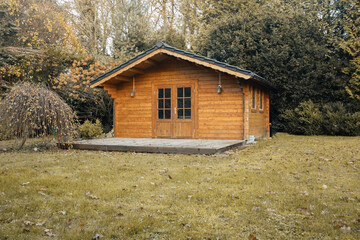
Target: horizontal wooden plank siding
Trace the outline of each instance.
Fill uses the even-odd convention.
[[[115,121],[114,123],[115,127],[115,137],[120,137],[150,138],[152,133],[152,103],[151,105],[152,98],[151,83],[150,83],[140,75],[140,76],[135,77],[135,96],[131,98],[130,93],[133,88],[133,81],[122,83],[117,93],[117,97],[115,99],[116,104]]]
[[[257,138],[265,137],[269,136],[269,92],[265,89],[260,86],[257,85],[248,85],[249,104],[248,106],[250,110],[249,111],[249,135],[253,135]],[[253,86],[255,87],[255,108],[253,108],[252,101],[252,94]],[[260,109],[260,95],[262,89],[263,98],[262,96],[263,102],[263,109]]]
[[[198,80],[198,138],[227,139],[243,139],[243,102],[241,89],[238,80],[234,77],[221,73],[221,80],[222,92],[219,94],[217,90],[219,83],[219,73],[211,70],[203,70],[201,75]]]

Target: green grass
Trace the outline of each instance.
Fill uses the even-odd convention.
[[[77,151],[73,150],[65,151],[60,150],[41,152],[8,152],[0,154],[0,239],[50,239],[45,233],[44,229],[50,229],[55,235],[52,239],[90,239],[97,233],[103,235],[103,239],[250,239],[325,239],[360,239],[360,137],[309,137],[278,134],[274,139],[261,141],[256,145],[229,156],[175,155]]]

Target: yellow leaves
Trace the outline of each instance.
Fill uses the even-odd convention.
[[[29,49],[30,55],[21,50],[19,51],[25,57],[15,63],[17,65],[9,66],[0,70],[1,78],[7,81],[17,81],[17,78],[25,79],[36,78],[36,76],[46,76],[41,73],[51,67],[60,68],[53,60],[46,59],[43,52],[37,49],[47,49],[53,47],[78,55],[84,52],[74,33],[72,26],[68,22],[63,13],[54,5],[53,1],[25,0],[7,0],[5,1],[9,8],[9,13],[19,29],[18,40],[25,49]],[[42,52],[35,56],[37,51]]]
[[[53,28],[52,24],[49,20],[49,18],[46,25],[46,27],[50,34],[52,32]]]
[[[95,58],[91,56],[88,57],[84,59],[86,62],[91,61]]]
[[[15,18],[20,30],[18,35],[21,40],[29,44],[29,47],[41,47],[47,44],[51,43],[78,53],[83,55],[84,51],[76,36],[72,27],[68,22],[63,13],[58,11],[58,8],[50,1],[26,0],[7,0],[10,9],[9,14]]]
[[[74,61],[71,68],[69,70],[69,74],[61,74],[57,79],[53,81],[54,85],[54,89],[60,91],[68,97],[65,97],[83,102],[89,101],[94,101],[100,104],[104,100],[100,97],[101,93],[98,89],[93,89],[89,87],[90,81],[98,76],[103,72],[107,71],[112,69],[113,63],[103,64],[98,61],[93,64],[89,63],[93,61],[93,57],[88,57],[78,61]]]
[[[7,4],[9,5],[9,9],[13,11],[13,12],[18,11],[20,2],[20,0],[7,0]]]
[[[0,73],[5,73],[7,68],[5,67],[0,67]]]
[[[11,76],[19,77],[26,74],[21,66],[13,65],[8,65],[10,66],[5,66],[0,69],[0,72],[5,75],[10,77]]]
[[[86,66],[87,64],[87,62],[84,58],[81,62],[82,67],[83,66]]]

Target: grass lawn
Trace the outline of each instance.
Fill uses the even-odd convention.
[[[256,145],[229,156],[175,155],[53,150],[44,152],[34,152],[29,150],[20,152],[6,152],[0,154],[0,239],[90,239],[96,234],[103,235],[102,239],[308,239],[360,239],[360,137],[310,137],[279,134],[272,139],[261,141]]]

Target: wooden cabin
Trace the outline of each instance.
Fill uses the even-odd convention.
[[[104,87],[114,100],[114,127],[115,137],[138,138],[184,138],[207,139],[248,139],[250,135],[260,138],[269,136],[269,93],[272,86],[270,82],[250,71],[189,52],[175,48],[159,41],[155,46],[110,71],[91,82],[91,87]]]

